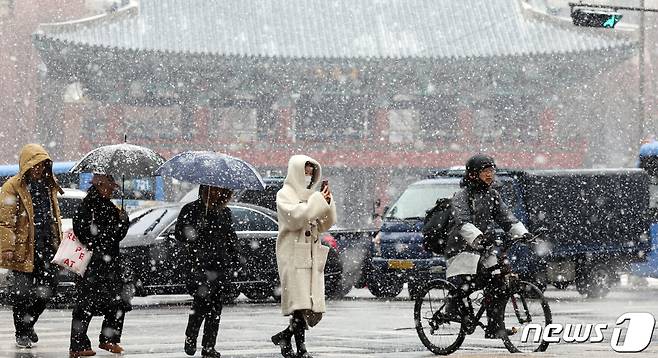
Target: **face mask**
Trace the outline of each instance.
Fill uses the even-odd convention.
[[[308,188],[311,182],[312,178],[312,176],[305,176],[305,187]]]

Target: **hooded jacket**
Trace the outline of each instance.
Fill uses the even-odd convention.
[[[19,173],[7,180],[0,191],[0,252],[12,251],[14,255],[11,260],[5,260],[0,255],[0,267],[23,272],[32,272],[34,267],[35,235],[34,225],[35,221],[32,199],[28,187],[28,181],[26,176],[29,170],[37,164],[51,158],[43,147],[37,144],[27,144],[21,150],[19,158]],[[51,212],[53,216],[52,225],[53,237],[51,243],[56,251],[62,238],[60,212],[57,197],[57,192],[64,193],[57,183],[50,167],[45,167],[50,169],[47,184],[50,192]]]
[[[314,262],[315,258],[310,251],[316,245],[314,252],[320,251],[317,245],[323,246],[319,239],[319,234],[329,229],[336,221],[336,209],[334,197],[329,205],[318,190],[318,184],[321,180],[321,167],[317,161],[305,155],[295,155],[290,158],[288,165],[288,172],[282,189],[277,192],[277,208],[279,231],[276,246],[276,255],[282,291],[281,306],[283,315],[291,315],[294,311],[307,309],[320,313],[325,312],[324,279],[324,262]],[[311,181],[309,190],[305,182],[305,162],[310,162],[315,168]]]
[[[448,260],[447,277],[464,274],[477,274],[477,264],[480,258],[480,254],[476,250],[479,243],[475,240],[481,235],[492,234],[497,225],[507,232],[514,238],[519,237],[528,232],[523,224],[514,215],[504,202],[496,189],[484,184],[479,180],[463,180],[461,184],[463,189],[454,194],[452,201],[453,216],[455,224],[451,237],[463,239],[449,241],[447,251],[450,257]]]

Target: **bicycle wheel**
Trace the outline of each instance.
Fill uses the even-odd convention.
[[[421,290],[418,296],[415,300],[414,311],[415,328],[421,341],[426,348],[435,354],[440,355],[447,355],[457,350],[463,342],[466,335],[461,326],[460,322],[449,321],[444,319],[444,310],[449,290],[453,287],[449,282],[442,280],[436,280],[431,282]]]
[[[507,330],[512,329],[515,333],[508,336],[508,332],[504,332],[502,338],[504,344],[511,353],[526,352],[542,352],[546,350],[549,342],[543,340],[541,336],[544,329],[548,324],[552,323],[552,316],[550,308],[540,289],[528,282],[521,281],[511,291],[506,304],[504,314],[504,326]]]

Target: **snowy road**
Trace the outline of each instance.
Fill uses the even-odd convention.
[[[308,334],[308,348],[317,357],[434,357],[421,344],[413,328],[412,303],[402,298],[391,300],[374,299],[366,289],[354,289],[346,299],[328,302],[329,312],[321,323]],[[127,315],[123,340],[127,358],[146,357],[186,357],[182,350],[187,311],[185,296],[153,296],[135,299],[136,309]],[[252,303],[241,297],[238,304],[225,307],[217,349],[226,357],[278,357],[278,349],[269,342],[270,336],[285,325],[286,321],[279,313],[279,308],[274,302]],[[581,298],[575,290],[560,291],[550,288],[547,292],[555,323],[606,323],[613,327],[618,316],[626,312],[649,312],[658,318],[658,284],[638,289],[618,287],[605,299],[592,301]],[[38,345],[31,350],[15,349],[10,308],[0,306],[0,358],[27,358],[31,357],[54,358],[67,357],[71,313],[69,309],[47,310],[36,327],[40,338]],[[610,347],[608,331],[604,343],[594,344],[590,343],[574,344],[563,343],[551,345],[546,353],[530,355],[541,357],[597,356],[596,358],[618,356]],[[479,357],[512,356],[504,348],[500,340],[486,340],[479,329],[474,335],[467,338],[460,350],[452,355],[462,357]],[[654,330],[651,345],[642,353],[625,355],[629,357],[654,357],[658,355],[658,331]],[[97,344],[101,318],[93,318],[89,337]],[[107,352],[96,349],[98,357],[113,356]]]

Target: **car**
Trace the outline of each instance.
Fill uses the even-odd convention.
[[[124,264],[135,283],[137,295],[186,293],[185,286],[185,278],[181,269],[185,262],[183,245],[174,238],[176,220],[183,204],[177,203],[139,210],[130,216],[130,228],[126,237],[120,244]],[[254,205],[239,203],[232,203],[228,205],[231,210],[238,239],[238,251],[245,260],[241,273],[234,283],[235,287],[233,294],[224,298],[227,303],[234,301],[240,293],[253,300],[262,300],[272,297],[276,299],[280,298],[279,280],[275,252],[275,248],[278,231],[277,217],[275,212],[266,208]],[[342,296],[342,266],[333,242],[327,238],[322,243],[330,247],[325,273],[326,293],[328,297]]]
[[[58,194],[58,200],[63,233],[72,229],[72,219],[78,207],[86,195],[86,191],[68,188],[63,188],[64,194]],[[58,287],[52,301],[57,303],[70,302],[75,293],[75,274],[68,270],[61,268],[58,274]],[[11,285],[11,272],[6,269],[0,268],[0,301],[5,302]]]

